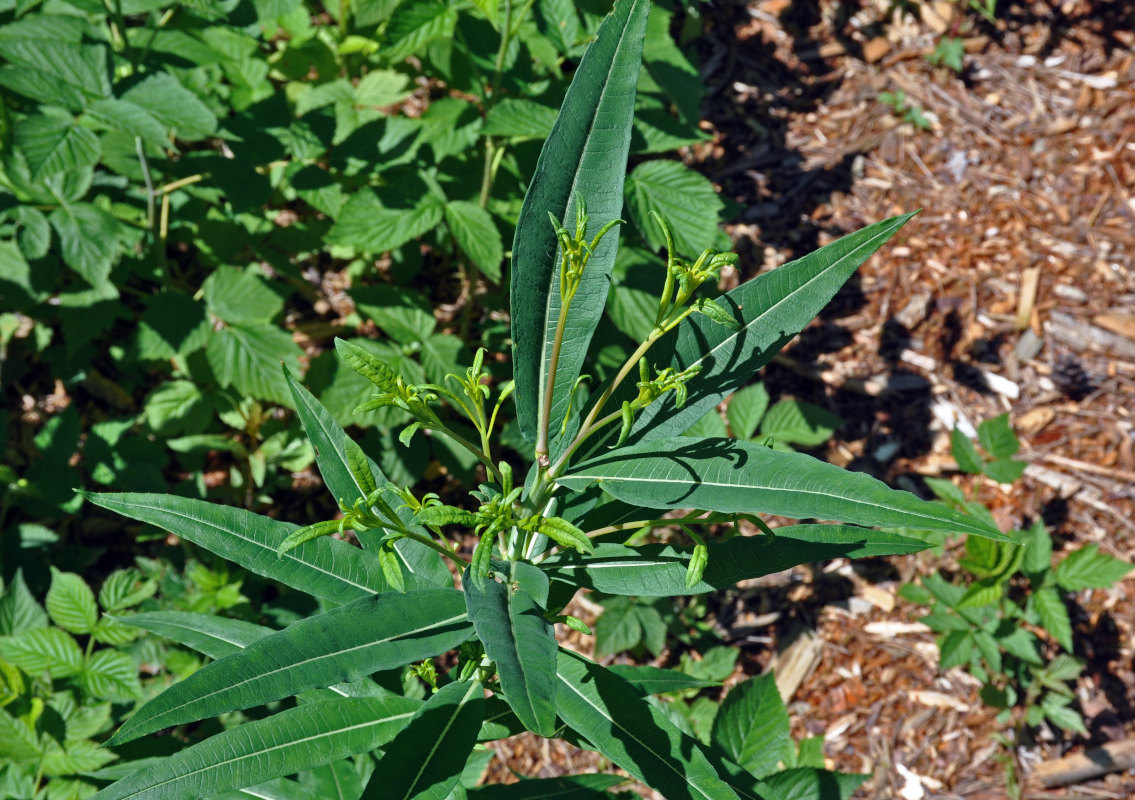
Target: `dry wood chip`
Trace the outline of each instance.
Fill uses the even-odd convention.
[[[929,706],[939,708],[950,708],[964,712],[970,710],[969,705],[955,697],[946,693],[929,690],[914,690],[907,693],[909,697],[919,703]]]
[[[903,634],[930,633],[931,629],[923,623],[913,623],[894,621],[879,621],[869,623],[864,626],[864,631],[870,634],[889,638]]]

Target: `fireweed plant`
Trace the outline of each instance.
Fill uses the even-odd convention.
[[[671,800],[820,796],[823,785],[847,787],[817,767],[749,771],[723,738],[705,745],[651,697],[651,682],[610,670],[557,644],[556,624],[585,628],[563,610],[580,588],[639,598],[699,594],[819,559],[915,552],[926,544],[875,527],[933,529],[1007,540],[985,522],[806,456],[747,441],[681,435],[713,407],[749,382],[762,366],[818,313],[855,269],[910,218],[909,214],[875,224],[713,299],[701,294],[737,256],[708,250],[692,261],[677,252],[667,222],[654,220],[667,246],[665,274],[652,329],[613,376],[588,396],[582,370],[604,306],[617,248],[617,230],[648,0],[620,0],[584,56],[542,152],[522,210],[513,248],[511,286],[514,381],[492,386],[480,351],[469,369],[438,384],[412,384],[368,351],[340,340],[338,355],[376,387],[357,413],[394,405],[413,419],[400,438],[447,437],[481,461],[486,479],[461,508],[393,483],[290,373],[286,379],[326,484],[341,505],[342,519],[299,526],[234,508],[162,494],[100,494],[89,498],[99,505],[175,533],[238,564],[317,598],[323,610],[280,631],[178,612],[147,613],[137,625],[221,657],[146,703],[109,739],[112,746],[206,718],[294,698],[260,719],[232,728],[140,769],[97,793],[99,800],[199,798],[258,785],[253,796],[304,797],[304,772],[366,752],[378,755],[363,799],[464,797],[459,779],[476,745],[527,730],[590,748]],[[496,457],[499,422],[509,399],[534,458],[527,471]],[[409,665],[435,687],[424,701],[386,691],[372,676]],[[655,524],[681,525],[694,545],[624,545],[629,534]],[[838,521],[768,529],[760,514]],[[617,781],[596,785],[593,777],[556,779],[597,797]],[[763,533],[714,537],[744,519]],[[468,559],[456,545],[472,529],[480,540]],[[501,787],[481,787],[469,796],[514,798]],[[531,782],[526,797],[547,797],[553,782]],[[464,435],[445,421],[463,415],[476,433]],[[328,535],[353,530],[361,547]]]

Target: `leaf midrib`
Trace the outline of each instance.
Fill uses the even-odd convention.
[[[553,257],[549,289],[545,304],[543,345],[541,349],[541,364],[537,389],[539,401],[537,405],[537,420],[542,419],[542,407],[545,402],[554,406],[553,400],[556,386],[553,386],[553,397],[544,397],[543,393],[547,382],[546,373],[551,359],[549,333],[554,334],[555,326],[550,324],[551,316],[552,299],[557,296],[559,286],[556,255],[561,251],[558,242]],[[633,9],[628,14],[614,51],[606,76],[602,81],[596,111],[603,105],[611,84],[611,76],[615,69],[618,55],[628,34]],[[564,215],[560,218],[566,223],[566,212],[570,210],[570,199],[575,196],[583,161],[581,156],[574,169]],[[596,113],[591,115],[583,142],[583,155],[586,155],[599,115]],[[631,0],[632,4],[643,0]],[[562,301],[559,312],[563,313]],[[635,80],[637,94],[637,76]]]
[[[428,626],[351,647],[289,664],[267,672],[260,673],[238,682],[226,685],[208,693],[200,695],[178,705],[165,710],[160,714],[145,720],[148,724],[164,718],[191,705],[245,685],[289,670],[300,669],[328,658],[337,657],[374,646],[396,641],[407,636],[419,634],[467,618],[467,612],[448,619],[437,621]]]
[[[417,712],[406,712],[401,714],[385,717],[330,731],[286,742],[224,761],[216,762],[157,783],[123,796],[120,800],[128,800],[132,797],[136,797],[145,792],[158,789],[173,782],[189,778],[197,774],[240,762],[245,759],[261,756],[273,751],[304,744],[329,736],[342,734],[410,717]]]
[[[685,772],[679,770],[665,758],[653,750],[632,732],[615,721],[613,717],[607,715],[601,707],[597,706],[584,694],[578,690],[574,684],[557,669],[557,674],[562,684],[567,686],[579,697],[613,726],[619,729],[665,765],[668,769],[693,788],[703,797],[707,800],[715,800],[712,796],[708,795],[687,776]]]
[[[242,536],[239,532],[220,527],[214,523],[175,510],[152,506],[137,502],[131,502],[126,507],[134,507],[171,515],[177,518],[206,526],[222,534],[229,534],[262,550],[275,556],[277,551],[260,543],[255,540]],[[340,581],[352,587],[360,589],[367,595],[372,595],[376,593],[373,588],[356,582],[311,562],[300,559],[286,551],[282,557]]]
[[[713,488],[742,489],[755,489],[764,492],[799,494],[839,499],[867,507],[909,514],[921,520],[929,520],[938,525],[942,524],[941,520],[927,514],[889,506],[856,498],[843,498],[821,491],[806,489],[793,489],[785,487],[757,486],[701,480],[695,483],[687,479],[671,479],[612,476],[607,475],[597,476],[584,473],[572,473],[563,477],[573,479],[578,478],[597,481],[601,484],[605,482],[622,482],[664,484],[679,484],[685,486],[707,486]],[[985,534],[990,532],[974,527],[966,527],[964,522],[957,522],[958,530],[973,531]]]

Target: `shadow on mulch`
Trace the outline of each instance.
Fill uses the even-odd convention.
[[[805,169],[803,154],[786,144],[790,116],[819,109],[842,83],[833,65],[819,56],[820,42],[809,37],[807,30],[820,20],[814,3],[792,3],[781,18],[793,37],[792,50],[799,64],[790,65],[776,57],[775,47],[756,36],[746,37],[739,32],[753,20],[745,4],[718,4],[707,9],[711,28],[719,34],[698,40],[701,61],[707,67],[710,91],[705,104],[705,118],[723,135],[719,149],[705,159],[700,169],[722,186],[723,193],[744,207],[740,222],[760,224],[762,245],[786,250],[795,258],[817,249],[822,227],[810,221],[810,214],[835,191],[846,191],[852,186],[852,167],[856,154],[850,152],[833,168]],[[735,101],[721,102],[721,93],[733,97]],[[733,88],[739,84],[746,88],[739,93]]]

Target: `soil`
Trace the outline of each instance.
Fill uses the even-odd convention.
[[[823,315],[765,371],[771,392],[821,403],[847,420],[826,454],[829,459],[917,491],[923,475],[950,478],[990,506],[1001,527],[1023,527],[1041,517],[1056,539],[1057,558],[1089,542],[1118,557],[1135,560],[1135,81],[1135,5],[1129,2],[1000,3],[995,24],[952,2],[921,2],[922,20],[900,12],[888,18],[886,0],[719,2],[704,7],[708,35],[697,44],[709,94],[704,111],[712,141],[683,155],[744,209],[729,229],[742,256],[734,285],[876,220],[920,207],[923,211],[867,263]],[[1135,796],[1135,769],[1054,790],[1043,788],[1034,775],[1036,765],[1098,745],[1135,738],[1135,577],[1111,589],[1080,592],[1072,605],[1076,652],[1088,665],[1075,693],[1091,733],[1085,738],[1041,727],[1033,739],[1009,750],[993,739],[1006,728],[979,699],[977,682],[958,669],[941,671],[934,636],[916,624],[920,610],[897,595],[898,586],[922,574],[956,567],[955,554],[797,569],[718,599],[713,616],[720,632],[744,650],[737,676],[760,671],[800,631],[815,631],[823,643],[819,664],[789,699],[794,735],[824,735],[829,767],[871,774],[859,798],[1006,798],[1005,762],[1011,763],[1029,798],[1123,798]],[[948,430],[1009,412],[1029,468],[1012,488],[961,474],[949,453]],[[512,781],[509,771],[548,776],[596,765],[593,755],[533,737],[504,741],[492,777]],[[964,68],[961,74],[927,60],[944,34],[964,40]],[[902,91],[930,127],[902,120],[879,96]]]

